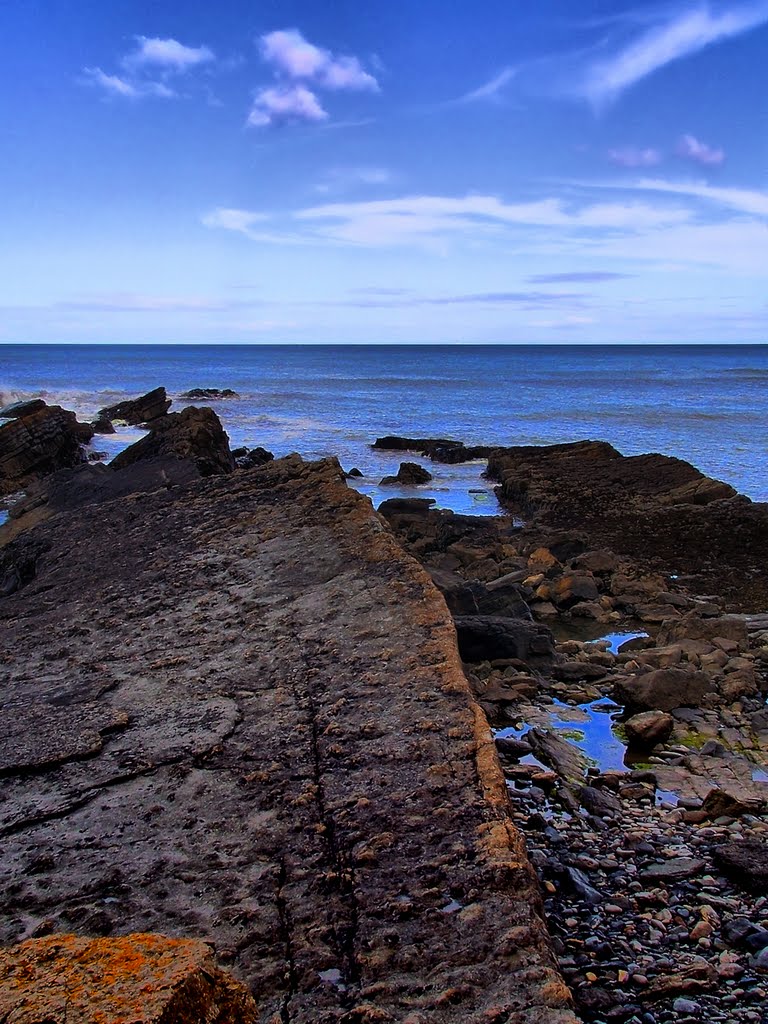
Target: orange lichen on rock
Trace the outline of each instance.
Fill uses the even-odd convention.
[[[248,1024],[259,1019],[256,1005],[246,988],[216,965],[211,947],[201,941],[169,938],[157,934],[137,933],[122,937],[89,939],[70,935],[55,935],[0,949],[0,1019],[7,1024],[71,1024],[75,1021],[91,1024]]]

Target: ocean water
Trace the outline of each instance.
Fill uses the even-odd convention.
[[[235,445],[263,446],[281,455],[296,451],[309,458],[337,455],[346,469],[357,466],[366,476],[357,486],[375,500],[405,493],[434,497],[439,506],[465,512],[494,514],[498,509],[490,484],[481,478],[482,464],[443,466],[419,459],[435,474],[431,484],[412,490],[378,488],[378,481],[411,455],[375,453],[369,445],[383,434],[455,438],[469,443],[544,444],[589,438],[609,441],[626,455],[655,451],[686,459],[708,474],[726,481],[755,500],[768,500],[765,466],[768,447],[768,346],[27,346],[0,345],[0,399],[4,402],[37,394],[89,418],[101,407],[163,385],[174,400],[173,410],[188,404],[177,395],[193,387],[232,387],[241,397],[212,403]],[[95,448],[112,454],[142,434],[125,428],[115,437],[96,437]]]

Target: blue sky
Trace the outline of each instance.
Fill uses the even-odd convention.
[[[478,0],[245,2],[234,0],[4,0],[0,14],[3,32],[0,288],[0,342],[768,342],[768,1],[735,3]]]

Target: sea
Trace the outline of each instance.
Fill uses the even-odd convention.
[[[357,468],[365,475],[354,484],[377,504],[384,498],[400,495],[434,497],[437,506],[464,513],[495,514],[499,511],[491,483],[482,477],[484,462],[449,467],[409,455],[374,451],[371,443],[382,434],[452,438],[471,444],[534,445],[589,439],[607,440],[625,455],[658,452],[686,459],[708,475],[728,482],[755,501],[768,501],[768,345],[621,345],[495,346],[421,345],[0,345],[0,404],[36,395],[75,411],[82,418],[91,418],[100,408],[164,385],[173,401],[172,411],[191,404],[178,396],[193,387],[232,388],[240,397],[211,402],[235,446],[264,446],[279,456],[296,451],[310,460],[335,454],[345,469]],[[417,488],[379,487],[381,478],[395,473],[401,459],[420,461],[435,475],[431,483]],[[114,436],[97,436],[92,447],[110,457],[143,435],[139,429],[123,427]]]

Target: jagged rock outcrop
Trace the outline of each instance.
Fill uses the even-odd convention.
[[[258,1008],[245,986],[216,965],[212,949],[201,941],[174,939],[152,934],[133,934],[117,938],[84,938],[73,935],[55,935],[0,949],[0,1019],[11,1024],[70,1024],[74,1021],[108,1024],[258,1024]]]
[[[216,400],[238,398],[239,396],[233,389],[227,388],[222,389],[216,388],[193,388],[185,392],[181,393],[180,397],[187,400]]]
[[[165,415],[172,404],[172,400],[167,398],[165,387],[159,387],[135,399],[125,400],[114,405],[101,409],[98,414],[98,419],[105,419],[110,421],[119,420],[131,425],[149,423]]]
[[[538,891],[523,843],[510,818],[507,793],[486,719],[473,702],[459,662],[452,619],[426,573],[400,546],[366,499],[345,486],[336,460],[311,465],[291,456],[263,467],[64,511],[19,539],[38,550],[33,577],[1,603],[0,746],[16,736],[0,806],[0,942],[9,943],[48,932],[99,935],[146,930],[214,942],[219,960],[248,985],[258,1005],[258,1021],[326,1022],[427,1020],[439,1024],[503,1020],[508,1024],[565,1024],[574,1020],[544,932]],[[47,725],[18,742],[21,714]],[[80,721],[81,741],[63,740]]]
[[[502,505],[540,527],[583,529],[592,547],[605,547],[622,556],[628,556],[654,570],[679,577],[686,576],[701,592],[723,596],[736,608],[761,611],[768,605],[768,578],[761,567],[768,563],[768,505],[753,503],[727,484],[709,478],[684,460],[656,454],[625,457],[606,442],[582,441],[570,444],[497,449],[489,456],[487,476],[499,481],[497,492]]]
[[[229,447],[229,441],[218,417],[210,408],[189,407],[178,413],[171,413],[154,420],[149,434],[120,453],[111,463],[113,470],[120,470],[144,460],[170,456],[193,460],[202,477],[232,472],[235,467],[235,462]]]
[[[86,460],[82,445],[89,443],[94,429],[88,424],[78,422],[75,414],[58,406],[49,406],[39,400],[23,403],[20,411],[0,426],[0,494],[6,494],[25,489],[29,485],[60,469],[74,466]]]

